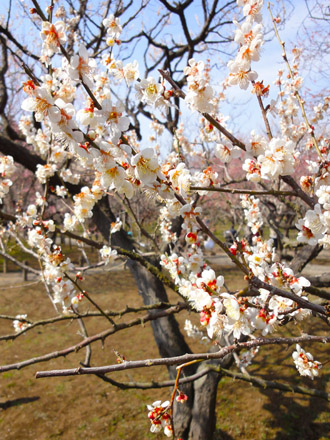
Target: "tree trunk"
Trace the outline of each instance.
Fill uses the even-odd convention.
[[[185,440],[201,440],[212,439],[216,423],[215,414],[215,408],[218,382],[220,378],[219,373],[211,372],[195,382],[181,386],[180,390],[188,395],[188,401],[184,404],[176,404],[174,410],[174,425],[176,437]],[[151,322],[153,333],[161,357],[170,357],[192,353],[181,332],[175,317],[171,315]],[[144,304],[147,305],[159,302],[168,302],[168,297],[162,282],[136,261],[128,260],[128,266],[137,283],[138,293],[142,296]],[[110,228],[110,223],[116,219],[104,198],[94,209],[94,220],[103,236],[108,240]],[[112,243],[128,250],[134,250],[133,244],[124,231],[120,230],[112,236]],[[206,368],[206,364],[204,363],[197,368],[196,363],[184,369],[184,376],[194,375],[198,368]],[[168,367],[170,378],[174,379],[177,373],[176,366]]]
[[[195,382],[194,383],[194,402],[189,432],[188,440],[197,440],[212,439],[214,434],[216,423],[215,411],[218,383],[221,377],[220,373],[211,372],[207,375],[202,377]],[[205,368],[204,364],[201,368]]]

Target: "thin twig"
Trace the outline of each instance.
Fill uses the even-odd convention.
[[[309,134],[311,135],[314,146],[320,159],[323,160],[323,158],[318,145],[314,132],[314,128],[310,124],[307,117],[304,106],[304,102],[299,93],[298,90],[294,90],[294,94],[298,102],[305,122],[308,129]],[[270,3],[268,3],[268,8],[272,21],[275,33],[278,40],[281,46],[282,50],[282,56],[287,66],[291,80],[294,81],[294,74],[289,63],[285,49],[285,42],[281,40],[274,18],[272,14],[271,7]]]
[[[202,113],[202,114],[205,118],[206,119],[232,142],[232,144],[237,146],[243,150],[244,152],[246,149],[244,143],[242,142],[226,129],[214,118],[209,114],[207,113]],[[171,84],[175,91],[178,96],[184,99],[186,95],[175,82],[171,77],[169,73],[161,69],[159,69],[160,74]]]
[[[72,278],[66,273],[65,274],[65,275],[76,287],[81,292],[83,296],[87,298],[87,300],[92,303],[97,310],[111,323],[114,328],[116,328],[116,324],[111,317],[107,315],[99,305],[91,298],[87,292],[80,287],[76,280]]]
[[[211,186],[213,187],[206,187],[192,186],[191,185],[190,190],[197,191],[207,191],[220,192],[234,194],[248,194],[260,196],[264,195],[283,196],[296,196],[298,195],[294,192],[290,191],[282,191],[270,190],[266,191],[256,190],[242,189],[232,188],[234,189],[226,188],[222,188]]]

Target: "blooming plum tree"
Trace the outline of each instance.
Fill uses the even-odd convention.
[[[32,45],[29,38],[22,42],[13,22],[11,4],[0,24],[1,64],[0,75],[0,109],[2,130],[0,141],[1,254],[27,269],[25,265],[10,255],[7,237],[40,262],[40,270],[32,269],[41,279],[60,320],[64,314],[79,319],[84,332],[82,341],[74,347],[0,367],[1,372],[69,354],[128,327],[117,323],[84,288],[84,278],[92,268],[83,246],[90,246],[99,250],[98,268],[110,264],[118,258],[124,258],[134,277],[148,313],[144,321],[150,321],[161,358],[128,361],[118,353],[118,365],[94,366],[88,349],[83,365],[68,370],[38,371],[37,377],[94,374],[107,382],[107,373],[150,366],[167,365],[173,390],[167,402],[156,401],[147,407],[152,432],[163,432],[168,438],[189,440],[212,438],[215,426],[215,398],[219,379],[235,361],[244,379],[253,383],[258,380],[245,371],[261,347],[272,344],[297,345],[292,357],[299,373],[314,380],[322,365],[302,349],[299,344],[330,341],[325,331],[320,335],[304,334],[289,326],[287,338],[277,333],[278,327],[293,322],[317,320],[329,326],[329,292],[318,287],[329,287],[330,280],[307,279],[300,272],[322,249],[330,247],[330,213],[329,142],[323,125],[319,130],[316,123],[327,116],[329,97],[315,107],[315,114],[307,115],[301,90],[303,81],[299,73],[299,49],[287,54],[270,7],[269,12],[288,73],[279,72],[277,99],[267,103],[270,87],[263,84],[253,64],[261,59],[264,42],[264,18],[268,13],[262,0],[204,1],[198,7],[200,23],[191,19],[197,5],[189,0],[172,4],[165,0],[133,2],[102,2],[96,8],[88,0],[52,2],[47,6],[37,0],[18,4],[38,33],[39,45]],[[265,128],[260,133],[252,126],[250,138],[245,141],[230,130],[230,123],[219,110],[230,87],[250,88],[256,99]],[[207,260],[203,245],[210,238],[241,272],[241,288],[234,292],[227,288],[225,272],[218,274]],[[229,247],[212,229],[208,220],[214,220],[214,214],[228,216],[228,205],[246,227]],[[34,192],[26,202],[17,203],[15,211],[7,200],[11,191],[18,191],[13,184],[18,163],[35,175]],[[91,336],[86,333],[79,310],[84,302],[90,302],[107,322],[110,329]],[[199,337],[210,346],[202,353],[193,353],[173,315],[187,309],[199,315],[200,327],[186,320],[185,329],[188,337]],[[77,241],[87,262],[83,270],[76,267],[54,238],[54,231]],[[15,75],[13,66],[26,74],[19,100],[21,109],[15,115],[9,105],[10,96],[5,84]],[[14,339],[40,325],[25,314],[11,317],[15,332],[0,339]],[[294,229],[294,247],[285,254],[265,232],[271,226],[280,238],[282,233]],[[222,84],[215,80],[215,58],[226,51],[228,73]],[[290,385],[293,391],[329,398],[328,394]],[[157,24],[144,23],[154,7],[159,8]],[[169,304],[165,285],[179,296],[178,304]],[[139,233],[131,238],[126,214]],[[194,131],[186,116],[201,126]],[[98,240],[92,237],[91,227],[100,233]],[[282,222],[289,211],[292,221]],[[283,256],[292,256],[290,264]],[[147,215],[142,217],[141,206]]]

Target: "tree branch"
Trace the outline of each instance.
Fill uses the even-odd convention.
[[[67,376],[71,376],[89,374],[103,374],[132,369],[141,368],[147,368],[161,365],[166,366],[178,365],[196,360],[201,360],[222,359],[230,353],[244,349],[248,349],[259,346],[270,345],[279,345],[283,344],[287,345],[291,345],[303,342],[317,342],[330,343],[330,337],[326,336],[322,336],[304,335],[304,336],[289,338],[256,338],[251,341],[238,343],[225,347],[214,353],[185,354],[185,355],[168,358],[147,359],[135,361],[126,361],[120,364],[100,367],[83,368],[43,371],[36,372],[36,378]],[[0,372],[5,370],[2,369],[6,367],[0,367]]]
[[[148,314],[144,316],[125,323],[120,323],[114,328],[109,329],[83,340],[76,344],[63,350],[57,351],[41,356],[33,358],[20,362],[3,366],[0,366],[0,373],[14,369],[18,370],[37,363],[44,362],[61,357],[63,357],[76,352],[90,344],[100,340],[103,341],[111,335],[119,331],[139,325],[144,324],[147,322],[156,320],[160,318],[167,317],[179,312],[187,307],[185,304],[179,304],[164,311],[160,311]]]

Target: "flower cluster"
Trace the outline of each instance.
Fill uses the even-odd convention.
[[[193,338],[198,339],[204,341],[202,340],[208,339],[200,329],[189,320],[187,318],[185,321],[184,329],[187,334],[187,336]]]
[[[242,89],[247,89],[250,83],[251,82],[256,80],[258,76],[256,72],[251,70],[251,62],[260,60],[260,50],[263,44],[262,25],[260,23],[262,19],[261,12],[263,5],[263,0],[250,0],[244,1],[238,0],[237,2],[239,6],[243,6],[243,14],[246,18],[241,25],[236,21],[233,22],[237,27],[235,34],[235,41],[240,47],[235,60],[229,61],[228,66],[230,72],[226,82],[227,85],[238,85]]]
[[[11,177],[14,173],[16,169],[16,166],[14,165],[14,161],[12,156],[2,156],[0,159],[0,203],[2,203],[2,199],[7,193],[8,195],[9,190],[12,185],[12,180],[8,178]]]
[[[272,138],[268,145],[265,142],[262,138],[257,144],[251,143],[249,147],[249,152],[248,157],[243,165],[243,169],[247,172],[247,179],[257,183],[262,179],[266,179],[273,180],[281,175],[283,176],[292,174],[294,170],[296,163],[295,145],[291,140],[280,138]],[[258,154],[256,159],[250,156],[251,153]]]
[[[210,113],[214,111],[214,106],[212,103],[212,101],[214,94],[213,88],[209,85],[208,80],[208,73],[204,71],[205,65],[203,61],[197,61],[193,58],[188,61],[188,66],[184,68],[184,73],[187,77],[188,86],[188,90],[186,95],[185,100],[189,105],[193,109],[198,111],[202,113]]]
[[[168,411],[170,403],[169,401],[164,401],[166,402],[161,403],[161,401],[156,401],[151,405],[147,405],[148,412],[148,417],[151,423],[150,432],[157,433],[164,429],[164,434],[168,437],[173,437],[173,429],[172,424],[171,417]]]
[[[322,364],[319,362],[314,360],[313,356],[309,353],[307,353],[301,348],[298,343],[296,346],[296,351],[293,352],[292,356],[296,367],[300,375],[308,377],[313,380],[319,374],[319,370],[322,368]]]
[[[252,233],[256,235],[262,227],[263,223],[263,217],[262,213],[260,209],[260,200],[254,196],[242,195],[241,198],[241,204],[244,210],[244,214],[247,222],[247,226],[251,229]]]
[[[322,209],[320,204],[316,204],[313,210],[308,210],[306,213],[304,218],[299,220],[296,226],[299,231],[297,238],[297,241],[314,245],[318,244],[323,245],[327,248],[330,246],[330,212],[328,200],[330,187],[321,187],[318,191],[319,199],[323,204],[323,208],[327,209]]]
[[[115,17],[112,13],[110,16],[103,20],[103,24],[104,26],[107,30],[107,42],[108,46],[113,46],[115,42],[116,43],[118,44],[120,43],[119,38],[122,31],[122,26],[120,25],[120,21],[118,17]]]
[[[16,315],[15,319],[13,322],[13,326],[16,333],[18,333],[25,330],[31,325],[26,319],[27,319],[27,315],[25,314],[19,314],[21,315]]]
[[[66,274],[71,270],[73,270],[73,266],[69,258],[65,258],[60,247],[54,244],[52,240],[48,236],[48,232],[52,232],[56,229],[52,220],[42,222],[37,220],[33,220],[33,226],[28,231],[28,241],[31,247],[36,248],[43,265],[43,278],[46,284],[51,287],[52,293],[52,300],[54,304],[61,303],[64,313],[68,313],[71,307],[75,307],[82,298],[81,294],[76,294],[75,287],[71,280],[67,279]]]
[[[171,230],[172,225],[171,218],[169,210],[166,205],[160,209],[159,223],[160,221],[159,227],[161,235],[162,238],[165,243],[175,243],[177,239],[177,237],[176,233]]]

